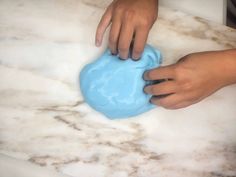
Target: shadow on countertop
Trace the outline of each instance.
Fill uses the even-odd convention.
[[[227,26],[229,26],[236,29],[236,0],[227,0]]]

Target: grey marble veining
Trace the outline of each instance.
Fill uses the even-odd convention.
[[[51,169],[63,174],[75,177],[127,177],[162,177],[166,176],[181,177],[185,176],[200,177],[231,177],[236,176],[236,86],[234,85],[222,89],[203,101],[188,108],[173,111],[159,108],[131,119],[112,121],[91,109],[83,100],[79,90],[78,81],[79,72],[84,65],[98,56],[106,46],[106,41],[101,48],[94,47],[94,36],[97,24],[108,1],[103,1],[53,0],[48,1],[24,0],[15,1],[1,0],[0,7],[0,153],[16,159],[29,162],[47,169]],[[148,43],[163,51],[164,64],[171,64],[188,53],[209,50],[218,50],[236,47],[236,31],[230,28],[206,21],[200,18],[191,16],[178,11],[164,8],[160,8],[159,17],[150,34]],[[18,165],[9,160],[13,167]],[[29,165],[28,171],[32,171]]]

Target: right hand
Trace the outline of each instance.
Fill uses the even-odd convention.
[[[167,81],[152,85],[146,86],[144,90],[147,94],[155,95],[151,99],[151,103],[170,109],[177,109],[185,107],[193,104],[198,102],[202,100],[216,91],[225,86],[236,83],[236,49],[230,49],[232,50],[218,51],[212,51],[196,53],[190,54],[182,58],[175,64],[170,65],[157,68],[145,72],[144,76],[145,80],[167,80]]]
[[[142,53],[145,46],[148,35],[149,32],[157,17],[158,5],[158,0],[114,0],[108,7],[103,15],[97,28],[96,36],[96,40],[95,42],[96,46],[100,46],[102,42],[103,36],[108,26],[111,24],[111,27],[109,37],[109,47],[112,54],[119,54],[119,57],[123,59],[127,59],[129,54],[129,50],[131,45],[132,40],[134,40],[132,51],[132,59],[139,59]]]

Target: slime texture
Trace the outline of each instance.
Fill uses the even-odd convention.
[[[146,45],[144,51],[140,60],[136,61],[129,58],[128,60],[122,60],[117,56],[111,54],[109,50],[106,50],[103,55],[93,62],[85,66],[82,70],[80,74],[80,85],[81,91],[85,100],[91,107],[107,116],[107,117],[112,119],[125,118],[141,114],[155,107],[155,105],[151,104],[149,100],[150,100],[151,96],[143,92],[144,86],[152,83],[143,80],[143,73],[147,70],[152,69],[159,66],[161,62],[161,53],[149,45]]]

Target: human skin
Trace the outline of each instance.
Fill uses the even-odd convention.
[[[166,80],[166,81],[153,85],[145,87],[143,91],[154,96],[150,99],[152,103],[163,107],[169,109],[176,109],[186,107],[202,100],[216,91],[223,87],[236,83],[236,49],[230,49],[232,50],[215,51],[196,53],[190,54],[182,58],[175,64],[158,68],[148,71],[144,73],[144,79],[147,80]]]
[[[154,104],[161,106],[168,109],[176,109],[186,107],[198,102],[225,86],[236,83],[236,49],[230,49],[232,50],[216,51],[212,51],[190,54],[182,58],[175,64],[154,69],[145,73],[143,77],[147,80],[167,80],[164,82],[145,87],[143,91],[154,96],[149,100]],[[97,28],[96,37],[95,42],[96,46],[100,46],[102,42],[103,36],[108,26],[111,25],[111,29],[109,35],[109,48],[113,54],[119,54],[119,58],[127,59],[129,52],[132,40],[134,40],[132,52],[132,59],[139,59],[143,51],[150,30],[157,17],[158,7],[158,0],[114,0],[108,7],[103,16]]]
[[[158,7],[158,0],[114,0],[108,7],[103,15],[97,28],[95,40],[95,45],[100,47],[105,32],[108,26],[111,25],[109,36],[109,43],[108,45],[113,55],[114,54],[119,54],[119,57],[123,59],[127,59],[129,54],[131,43],[133,40],[132,57],[134,59],[139,59],[144,49],[149,32],[151,28],[157,17]]]

